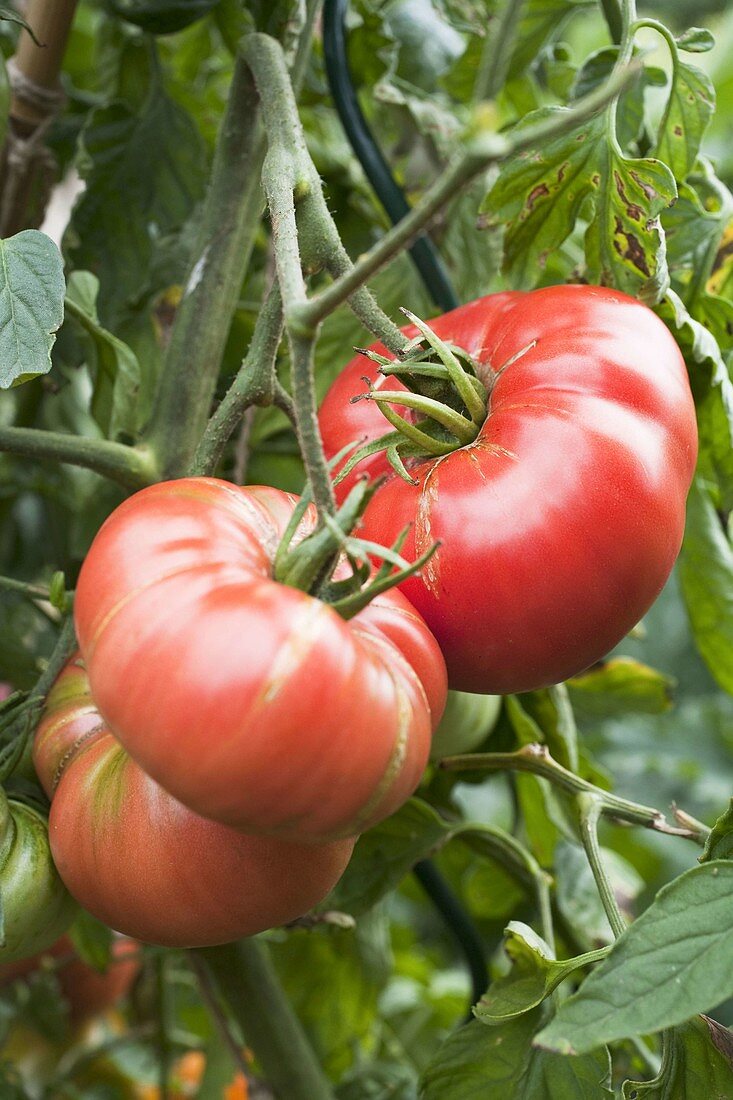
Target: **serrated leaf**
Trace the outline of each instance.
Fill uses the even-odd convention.
[[[708,491],[700,478],[695,478],[688,497],[686,526],[679,566],[681,586],[696,646],[713,676],[723,689],[733,694],[733,548]]]
[[[109,439],[116,439],[121,436],[134,437],[140,424],[140,411],[138,399],[140,387],[140,365],[133,351],[122,341],[99,323],[96,306],[99,284],[97,278],[89,272],[78,271],[70,276],[67,291],[68,311],[87,333],[91,344],[95,381],[91,407],[95,419]]]
[[[513,921],[506,927],[504,949],[511,961],[511,969],[508,974],[493,981],[489,988],[474,1009],[475,1016],[484,1023],[493,1025],[521,1015],[535,1008],[546,998],[568,977],[580,968],[601,960],[608,953],[606,948],[566,960],[558,961],[554,959],[552,950],[531,928],[520,922]]]
[[[700,863],[718,859],[733,859],[733,798],[731,798],[728,808],[716,821],[707,839],[703,853],[699,858]]]
[[[729,1030],[707,1016],[700,1016],[671,1031],[668,1036],[669,1053],[665,1067],[652,1082],[624,1081],[622,1092],[625,1100],[691,1100],[698,1097],[705,1100],[730,1100],[732,1093],[731,1082],[733,1078],[733,1036]]]
[[[565,1100],[600,1100],[614,1095],[610,1088],[610,1060],[607,1050],[579,1057],[566,1058],[531,1048],[532,1038],[544,1019],[541,1008],[495,1027],[486,1028],[476,1020],[455,1031],[442,1045],[422,1077],[420,1100],[527,1100],[531,1097],[556,1097]]]
[[[719,348],[712,334],[690,315],[678,295],[671,289],[657,308],[658,313],[672,331],[688,365],[691,386],[697,407],[700,442],[700,469],[716,481],[720,492],[720,506],[727,511],[733,506],[733,386]]]
[[[614,943],[608,956],[584,981],[578,992],[563,1002],[551,1023],[537,1037],[537,1044],[544,1049],[565,1053],[583,1053],[622,1038],[652,1033],[683,1023],[694,1014],[711,1008],[733,994],[733,909],[729,903],[733,885],[733,863],[715,861],[690,869],[662,889],[647,910]]]
[[[670,170],[656,160],[627,158],[609,142],[606,111],[584,127],[558,137],[539,150],[520,154],[506,161],[481,207],[481,224],[487,227],[505,226],[505,269],[516,288],[536,287],[548,258],[573,232],[582,211],[590,218],[585,240],[588,275],[591,281],[612,285],[649,303],[657,300],[665,290],[668,279],[658,215],[676,198],[676,187]],[[566,112],[566,108],[543,108],[524,119],[521,126]]]
[[[699,53],[707,52],[715,46],[715,38],[711,31],[706,28],[692,27],[687,30],[676,37],[676,43],[678,48],[686,52]]]
[[[605,660],[566,682],[572,704],[588,717],[610,717],[633,713],[656,714],[663,713],[671,709],[675,684],[674,679],[655,669],[631,658],[620,656]]]
[[[61,256],[57,247],[49,237],[36,230],[25,230],[0,243],[0,388],[7,388],[49,371],[51,367],[51,352],[57,331],[63,320],[63,305],[65,285]]]
[[[136,113],[120,102],[92,111],[80,138],[81,152],[80,171],[87,185],[73,212],[64,244],[75,268],[90,270],[100,279],[99,312],[103,323],[110,326],[125,309],[159,288],[147,285],[153,256],[162,238],[180,231],[203,194],[206,177],[206,157],[202,142],[190,116],[169,99],[162,88],[153,87],[142,111]]]
[[[655,155],[672,169],[675,179],[683,182],[695,164],[703,136],[712,116],[715,105],[715,91],[709,76],[697,67],[678,61],[674,68],[672,83],[666,108],[660,125]]]

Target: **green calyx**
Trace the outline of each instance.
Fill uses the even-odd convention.
[[[367,400],[375,402],[394,430],[358,449],[340,473],[337,481],[341,480],[364,458],[382,451],[397,474],[408,482],[414,482],[404,460],[444,456],[475,441],[487,415],[488,393],[482,381],[478,378],[474,363],[464,350],[448,345],[424,322],[405,308],[402,313],[418,328],[420,334],[407,344],[396,361],[368,350],[355,349],[379,365],[379,373],[386,377],[397,377],[407,390],[377,389],[366,379],[369,391],[350,400],[354,401]],[[417,412],[418,418],[413,422],[396,411],[395,405]]]
[[[390,548],[357,537],[352,533],[380,482],[369,483],[366,478],[360,478],[334,516],[323,515],[316,529],[294,545],[295,534],[313,497],[309,485],[305,489],[285,531],[274,560],[273,575],[278,582],[306,591],[331,605],[345,620],[353,617],[378,595],[401,583],[404,579],[417,573],[438,548],[438,542],[412,564],[399,555],[410,528],[405,528]],[[351,448],[347,448],[333,459],[332,466],[342,460]],[[370,558],[381,562],[379,569],[373,569]]]

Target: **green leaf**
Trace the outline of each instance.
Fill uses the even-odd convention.
[[[416,862],[436,852],[452,839],[460,839],[480,854],[496,861],[526,882],[531,882],[538,869],[529,853],[509,834],[497,827],[460,821],[449,822],[442,819],[432,807],[417,798],[412,798],[396,813],[360,837],[346,871],[335,888],[319,908],[342,910],[357,916],[365,912],[389,891],[397,887]]]
[[[525,714],[531,715],[540,731],[540,736],[533,738],[547,744],[552,756],[565,767],[573,771],[578,770],[578,734],[572,707],[566,686],[561,684],[547,689],[523,694],[521,698],[521,704]]]
[[[526,80],[527,70],[532,64],[543,46],[548,40],[556,38],[573,14],[588,10],[594,6],[594,0],[524,0],[515,46],[508,74]]]
[[[140,379],[140,365],[134,353],[126,344],[99,324],[96,307],[99,285],[97,278],[89,272],[77,271],[70,276],[67,291],[67,311],[81,326],[90,340],[95,381],[91,407],[93,415],[107,437],[113,439],[123,436],[134,438],[142,421],[139,401]]]
[[[538,284],[549,256],[571,236],[581,215],[590,218],[585,240],[587,273],[591,281],[612,285],[649,303],[660,299],[668,282],[659,215],[677,196],[672,172],[656,159],[629,159],[610,141],[606,111],[584,127],[556,138],[539,150],[523,153],[506,161],[481,207],[481,224],[488,228],[505,227],[505,270],[516,288],[531,288]],[[520,128],[542,119],[561,116],[566,108],[543,108],[524,119]]]
[[[688,498],[686,527],[679,564],[681,586],[696,646],[713,676],[723,689],[733,694],[733,547],[702,478],[694,479]]]
[[[729,1030],[707,1016],[700,1016],[671,1031],[668,1036],[669,1052],[666,1066],[654,1080],[645,1082],[626,1081],[623,1085],[623,1100],[691,1100],[698,1097],[705,1100],[730,1100],[733,1071],[733,1036]]]
[[[672,85],[662,121],[660,125],[655,155],[672,169],[675,179],[683,181],[694,167],[702,139],[714,111],[715,94],[712,82],[706,72],[678,60],[674,68]]]
[[[692,868],[660,890],[653,903],[613,945],[607,958],[582,984],[579,991],[561,1005],[553,1021],[537,1036],[537,1044],[545,1049],[566,1053],[582,1053],[622,1038],[656,1032],[684,1022],[696,1013],[709,1009],[733,994],[733,909],[729,901],[733,890],[733,863],[717,861]]]
[[[733,506],[733,386],[717,343],[711,333],[690,315],[680,298],[670,289],[656,311],[672,331],[688,365],[691,387],[697,408],[700,443],[699,468],[716,481],[720,492],[720,506],[727,511]]]
[[[600,1100],[614,1095],[610,1088],[610,1060],[607,1050],[580,1057],[565,1058],[532,1048],[532,1040],[545,1014],[541,1008],[495,1027],[487,1028],[475,1020],[454,1032],[441,1046],[422,1078],[420,1100],[524,1100],[555,1097],[564,1100]]]
[[[585,851],[576,844],[562,840],[557,847],[555,857],[556,901],[558,910],[569,926],[573,927],[579,946],[592,950],[610,943],[613,937]],[[612,849],[602,848],[603,862],[617,898],[626,906],[644,890],[644,881],[632,865]]]
[[[511,921],[506,929],[504,949],[513,964],[507,975],[494,980],[473,1011],[482,1022],[493,1025],[521,1015],[536,1007],[556,989],[563,981],[580,968],[601,960],[608,952],[607,948],[562,961],[555,961],[551,948],[531,928],[521,922]]]
[[[39,46],[44,44],[40,43],[29,23],[15,10],[1,5],[0,10],[0,20],[10,21],[20,26],[28,32],[35,44]]]
[[[88,965],[101,972],[105,971],[110,962],[113,942],[113,932],[90,914],[82,909],[75,920],[69,933],[75,948],[80,956]]]
[[[676,37],[676,43],[679,49],[691,53],[702,53],[707,52],[715,46],[715,38],[711,31],[706,28],[692,27]]]
[[[0,242],[0,258],[3,266],[0,272],[0,388],[7,388],[49,371],[51,367],[51,350],[55,341],[55,335],[63,320],[64,280],[61,256],[58,249],[48,236],[36,230],[26,230]]]
[[[733,859],[733,797],[727,809],[716,821],[707,839],[703,854],[699,857],[700,863],[718,859]]]
[[[143,110],[139,113],[120,103],[92,111],[80,139],[82,155],[80,170],[87,185],[74,210],[64,245],[75,268],[92,271],[100,280],[99,311],[103,323],[110,326],[121,313],[160,287],[149,286],[149,274],[155,253],[160,252],[161,239],[180,231],[203,194],[206,176],[206,158],[200,137],[190,117],[168,98],[162,88],[153,86]]]
[[[584,717],[608,717],[634,713],[659,714],[670,710],[672,706],[675,680],[656,669],[631,658],[620,656],[607,659],[568,681],[567,686],[572,703]]]

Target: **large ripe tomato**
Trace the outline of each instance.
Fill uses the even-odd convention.
[[[82,1023],[116,1004],[129,990],[140,968],[138,944],[125,937],[116,938],[113,943],[110,962],[105,972],[100,972],[83,961],[78,955],[70,938],[65,935],[44,951],[20,962],[0,966],[0,988],[18,979],[32,975],[41,966],[44,956],[56,961],[56,972],[62,992],[68,1004],[70,1021],[75,1024]]]
[[[161,483],[131,496],[111,515],[98,533],[81,571],[75,601],[76,629],[96,703],[117,737],[146,772],[190,808],[210,818],[249,831],[317,841],[355,835],[395,810],[415,790],[427,760],[431,734],[445,703],[445,665],[437,645],[421,618],[398,592],[383,594],[347,623],[324,602],[272,580],[273,556],[297,499],[273,488],[239,488],[215,479],[196,478]]]
[[[108,731],[89,692],[88,679],[79,659],[70,661],[52,688],[34,742],[34,761],[40,779],[51,800],[49,835],[53,859],[68,889],[85,908],[113,928],[142,941],[177,947],[206,946],[238,939],[299,917],[324,897],[339,878],[352,852],[352,840],[317,846],[248,835],[200,817],[179,803],[143,772]]]
[[[476,361],[478,373],[489,390],[488,415],[474,442],[438,459],[416,460],[411,469],[416,486],[392,474],[369,503],[361,533],[368,539],[390,544],[406,524],[413,524],[402,554],[412,560],[439,539],[441,546],[419,576],[400,586],[428,623],[446,656],[450,686],[459,690],[500,694],[537,688],[567,679],[606,654],[646,612],[668,578],[681,543],[687,494],[696,462],[697,442],[694,410],[684,363],[670,332],[649,309],[619,292],[591,286],[560,286],[523,294],[502,294],[474,301],[431,322],[437,335],[465,349]],[[323,401],[320,420],[327,456],[334,456],[345,444],[380,437],[388,426],[373,402],[348,403],[350,398],[365,391],[364,375],[376,378],[376,367],[359,356],[348,364]],[[382,454],[363,465],[373,475],[390,470]]]

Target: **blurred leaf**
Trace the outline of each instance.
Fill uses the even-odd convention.
[[[129,306],[164,286],[150,286],[148,280],[152,260],[162,238],[179,232],[202,196],[206,178],[206,159],[201,140],[192,119],[169,99],[161,87],[154,84],[140,114],[120,103],[93,110],[82,134],[80,172],[88,185],[75,206],[65,240],[66,250],[75,268],[91,270],[100,281],[98,308],[103,324],[110,325]]]
[[[25,230],[10,238],[0,241],[0,257],[3,261],[0,276],[0,388],[6,388],[51,370],[51,350],[55,341],[55,335],[63,320],[64,279],[61,256],[57,247],[49,237],[36,230]]]
[[[36,45],[44,45],[44,43],[40,43],[37,38],[33,29],[29,24],[18,12],[11,8],[4,6],[0,6],[0,20],[5,20],[10,21],[24,28],[30,35]]]
[[[688,499],[686,527],[679,567],[681,585],[696,645],[712,674],[723,689],[733,694],[733,547],[704,483],[698,477],[693,483]]]
[[[214,8],[218,0],[107,0],[111,8],[119,16],[152,34],[167,34],[182,30],[191,23],[201,18]]]
[[[577,1058],[560,1057],[531,1047],[534,1034],[542,1024],[544,1014],[541,1008],[496,1027],[486,1028],[476,1020],[459,1029],[444,1041],[422,1079],[421,1100],[527,1100],[531,1097],[561,1097],[565,1100],[595,1100],[613,1096],[610,1086],[610,1057],[605,1050]]]
[[[654,1081],[626,1081],[623,1085],[623,1100],[673,1100],[698,1097],[708,1100],[729,1100],[733,1073],[733,1036],[729,1030],[707,1016],[700,1016],[669,1032],[667,1041],[670,1047],[666,1065]]]
[[[706,28],[692,27],[677,36],[676,41],[678,48],[686,52],[695,53],[702,53],[707,52],[715,46],[715,38],[711,31]]]
[[[663,713],[672,708],[675,680],[659,671],[628,657],[612,657],[598,664],[567,682],[570,699],[582,716],[599,717],[622,715],[628,713]]]
[[[134,439],[141,422],[139,400],[140,378],[140,366],[134,353],[127,345],[99,324],[96,307],[99,283],[92,273],[77,271],[70,276],[67,291],[68,311],[82,327],[88,336],[91,347],[95,378],[91,409],[96,421],[109,439],[116,439],[122,436]]]
[[[578,992],[563,1002],[550,1025],[541,1032],[536,1041],[544,1049],[567,1053],[582,1053],[621,1038],[656,1032],[684,1022],[697,1012],[708,1010],[733,994],[733,911],[729,902],[733,884],[733,863],[719,861],[693,867],[661,890],[649,908],[614,943],[608,956],[584,981]]]
[[[598,961],[606,955],[608,949],[588,953],[568,960],[556,961],[550,948],[529,926],[512,920],[508,925],[505,935],[504,949],[511,961],[511,969],[507,975],[494,980],[474,1010],[478,1019],[487,1024],[494,1025],[521,1015],[535,1008],[553,992],[561,983],[578,969]]]
[[[703,854],[699,858],[701,862],[707,862],[711,860],[733,858],[733,797],[727,809],[716,821],[708,837]]]
[[[110,929],[84,910],[80,910],[69,932],[73,944],[81,958],[93,968],[101,972],[105,971],[110,962],[113,942],[113,933]]]

